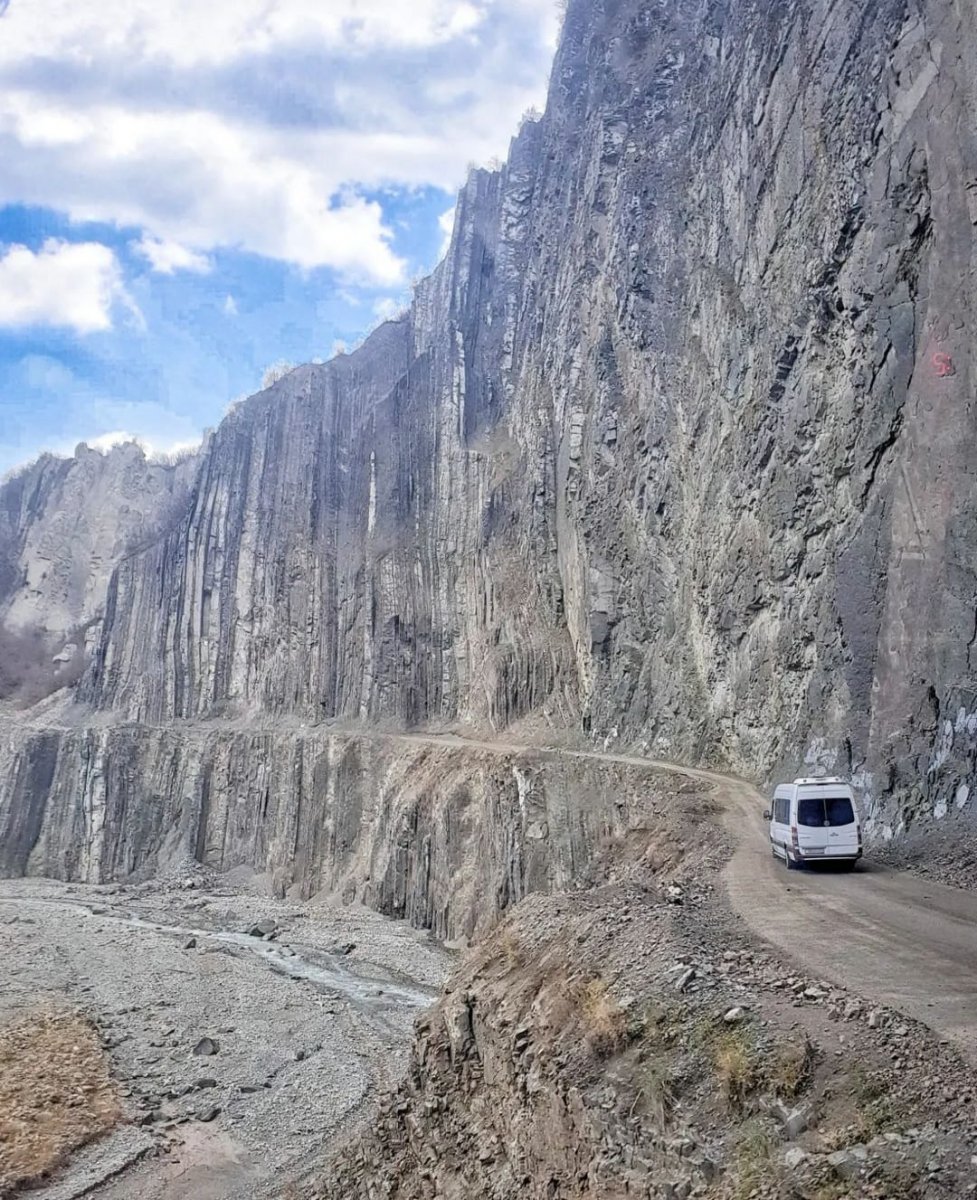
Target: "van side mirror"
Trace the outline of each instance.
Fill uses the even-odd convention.
[[[770,810],[764,810],[763,814],[763,818],[765,821],[769,821],[773,818]]]

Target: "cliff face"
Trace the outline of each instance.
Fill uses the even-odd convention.
[[[973,641],[977,597],[973,310],[977,172],[974,14],[946,0],[808,0],[787,6],[770,0],[578,0],[569,6],[545,118],[524,125],[501,172],[474,172],[461,197],[451,250],[402,321],[382,326],[355,355],[298,370],[230,414],[203,453],[182,519],[164,536],[119,562],[109,584],[99,642],[78,696],[98,728],[128,722],[157,758],[173,723],[219,718],[247,724],[341,720],[379,724],[464,723],[497,730],[518,721],[621,739],[660,754],[764,777],[808,763],[854,771],[879,834],[922,812],[971,808],[977,738]],[[9,727],[0,815],[18,829],[29,791],[32,830],[59,845],[80,734],[49,733],[61,748],[28,791],[15,789],[40,735]],[[138,868],[160,849],[165,811],[203,805],[205,771],[187,788],[163,775],[151,798],[134,770],[121,820],[150,829],[137,853],[99,860],[102,874]],[[321,800],[316,779],[293,771],[277,801],[297,811]],[[58,857],[24,845],[3,868],[57,870]],[[249,852],[260,869],[314,851],[297,841],[280,861],[256,833]],[[131,769],[127,735],[118,736],[112,770]],[[98,806],[87,792],[73,819],[93,823]]]
[[[533,752],[501,752],[415,739],[203,727],[160,730],[117,726],[4,737],[0,732],[0,755],[16,766],[0,783],[0,876],[62,876],[85,882],[154,875],[194,860],[217,872],[259,867],[279,895],[333,893],[426,928],[445,941],[472,937],[491,928],[506,909],[531,893],[565,890],[582,877],[603,847],[653,834],[668,808],[692,789],[632,768],[582,760],[567,761]]]
[[[158,539],[161,529],[182,518],[196,464],[192,458],[173,466],[150,461],[136,444],[127,443],[103,454],[81,444],[71,460],[45,456],[0,486],[0,621],[9,627],[41,629],[56,639],[89,625],[101,616],[112,573],[121,560]]]

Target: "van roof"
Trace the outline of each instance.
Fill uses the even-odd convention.
[[[808,777],[798,778],[794,780],[795,785],[812,786],[834,786],[841,785],[848,786],[848,781],[842,777],[825,777]]]

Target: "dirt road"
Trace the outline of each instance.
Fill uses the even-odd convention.
[[[182,1200],[257,1195],[272,1176],[322,1151],[323,1133],[345,1126],[375,1089],[402,1070],[413,1012],[432,996],[447,969],[447,958],[406,928],[364,911],[308,911],[304,905],[170,887],[158,896],[155,885],[86,889],[30,880],[6,882],[0,892],[0,949],[8,966],[0,1006],[16,1013],[46,994],[67,995],[102,1014],[114,1057],[133,1097],[174,1143],[167,1158],[147,1160],[95,1193],[105,1200]],[[368,737],[517,756],[589,760],[693,778],[713,787],[736,848],[725,875],[732,907],[750,929],[812,975],[921,1021],[977,1062],[977,896],[869,864],[853,874],[787,871],[770,855],[761,795],[746,781],[625,753],[442,735],[335,730],[336,736]],[[267,944],[242,932],[253,919],[275,915],[283,940]],[[215,1034],[221,1050],[202,1070],[192,1048],[202,1034]],[[335,946],[348,941],[358,944],[355,962],[336,957]],[[126,1163],[146,1149],[138,1145],[120,1150]],[[206,1091],[199,1092],[201,1074],[214,1076]],[[222,1113],[218,1123],[207,1120],[208,1110]],[[106,1163],[95,1164],[104,1180]]]
[[[754,932],[818,975],[913,1017],[952,1041],[973,1060],[977,1062],[977,895],[872,864],[870,850],[865,864],[850,875],[822,868],[790,872],[770,853],[766,827],[762,819],[763,801],[751,787],[735,781],[721,780],[716,785],[727,806],[727,824],[737,834],[738,848],[726,874],[732,906]]]
[[[816,869],[790,872],[770,854],[766,825],[761,817],[766,801],[752,785],[736,778],[632,755],[591,750],[551,749],[542,753],[617,763],[679,774],[711,783],[725,809],[725,821],[737,847],[725,875],[732,907],[754,932],[814,975],[856,992],[876,1004],[888,1006],[926,1024],[977,1062],[977,895],[886,868],[868,861],[852,874]],[[541,753],[513,743],[480,741],[458,737],[429,737],[408,735],[410,739],[513,753]]]

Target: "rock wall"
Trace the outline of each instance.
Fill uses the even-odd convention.
[[[525,124],[500,172],[475,171],[461,197],[451,249],[402,321],[386,324],[355,354],[297,371],[229,415],[202,455],[183,519],[163,538],[119,563],[109,586],[99,648],[78,696],[99,719],[144,724],[160,755],[167,722],[206,719],[465,723],[485,729],[537,721],[764,778],[811,764],[854,773],[879,835],[897,831],[920,813],[971,808],[977,750],[977,682],[972,658],[977,601],[973,309],[977,175],[976,16],[950,0],[807,0],[787,6],[772,0],[575,0],[569,5],[545,117]],[[53,773],[48,814],[63,811],[61,769]],[[302,805],[320,803],[314,782]]]
[[[149,460],[136,443],[121,444],[102,454],[82,443],[71,459],[46,456],[11,477],[0,488],[0,622],[15,628],[31,627],[43,630],[56,640],[92,624],[102,616],[112,574],[121,560],[158,539],[161,529],[182,518],[196,464],[192,456],[174,465]]]
[[[560,891],[584,879],[591,864],[609,845],[656,830],[664,812],[693,787],[642,770],[528,752],[514,754],[393,737],[342,735],[293,730],[244,730],[198,725],[162,730],[133,726],[0,733],[0,875],[44,875],[94,883],[171,871],[193,858],[218,873],[244,868],[266,876],[278,894],[335,894],[430,930],[442,940],[469,938],[492,927],[500,913],[530,893]]]

